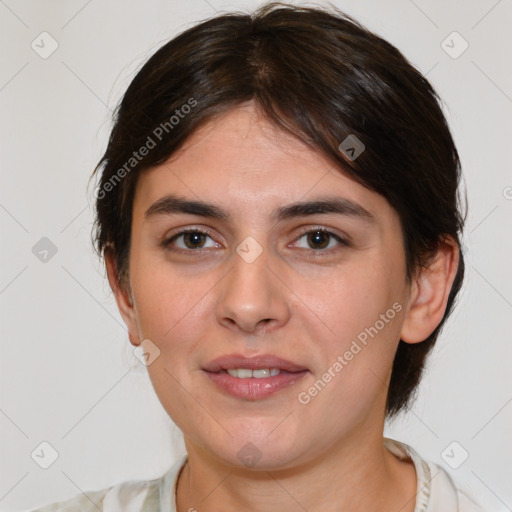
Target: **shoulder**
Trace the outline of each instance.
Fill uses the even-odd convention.
[[[130,504],[130,510],[141,512],[153,509],[147,507],[148,503],[153,502],[158,499],[158,480],[152,481],[126,482],[107,488],[101,490],[89,491],[79,494],[70,499],[53,503],[31,511],[32,512],[74,512],[78,510],[82,512],[96,512],[100,511],[109,512],[121,512],[126,505]]]
[[[483,512],[483,509],[478,506],[466,493],[457,488],[450,475],[441,467],[433,463],[423,460],[419,454],[411,447],[403,443],[390,439],[385,439],[385,446],[394,454],[399,458],[408,457],[414,464],[417,476],[417,486],[416,505],[415,512]]]
[[[468,496],[460,491],[458,491],[459,512],[484,512],[483,508],[475,504]]]
[[[173,493],[179,472],[186,461],[186,457],[181,457],[162,477],[151,480],[136,480],[126,481],[104,489],[84,492],[68,500],[57,502],[35,509],[29,512],[75,512],[79,510],[83,512],[127,512],[141,512],[174,511]]]
[[[446,504],[449,503],[454,512],[484,512],[482,508],[474,502],[472,498],[461,489],[457,487],[450,475],[441,467],[433,463],[429,462],[428,464],[431,470],[432,479],[431,484],[431,501],[430,506],[427,510],[432,512],[443,511],[446,509]]]
[[[70,512],[77,509],[86,512],[91,511],[100,507],[104,496],[108,490],[102,490],[100,491],[90,492],[78,495],[71,499],[50,504],[37,509],[32,510],[31,512]]]

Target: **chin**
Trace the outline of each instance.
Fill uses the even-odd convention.
[[[203,432],[201,446],[224,464],[241,469],[247,469],[255,471],[274,471],[293,467],[298,460],[303,458],[308,449],[303,435],[298,432],[294,425],[287,425],[284,429],[285,419],[278,428],[279,422],[274,418],[264,421],[259,418],[252,421],[246,419],[226,425],[226,428],[232,435],[223,430],[221,435],[218,431],[214,437]]]

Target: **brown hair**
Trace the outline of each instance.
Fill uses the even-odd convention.
[[[397,211],[401,220],[408,278],[433,254],[444,237],[450,235],[458,243],[464,220],[459,209],[458,185],[460,178],[459,158],[436,93],[428,82],[396,48],[335,8],[330,10],[271,3],[251,14],[233,13],[216,16],[185,31],[161,47],[137,73],[117,108],[108,146],[95,171],[102,170],[96,201],[95,245],[101,255],[107,250],[113,252],[121,282],[127,284],[133,197],[138,175],[141,171],[166,161],[196,129],[220,114],[252,99],[272,122],[330,158],[337,166],[367,188],[381,194]],[[387,413],[390,417],[406,407],[419,382],[426,358],[453,306],[463,280],[464,262],[462,254],[443,320],[423,343],[411,344],[400,341],[394,361],[387,403]],[[350,135],[357,137],[366,148],[355,160],[338,147]]]

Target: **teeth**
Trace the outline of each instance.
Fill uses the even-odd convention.
[[[253,371],[250,369],[236,369],[231,371],[235,372],[235,375],[230,374],[234,377],[235,377],[243,379],[250,378],[253,376]]]
[[[263,378],[271,376],[275,376],[280,373],[280,369],[257,369],[255,370],[239,368],[240,369],[228,369],[227,372],[230,376],[243,379],[250,378]]]

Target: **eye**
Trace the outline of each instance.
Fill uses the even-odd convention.
[[[316,251],[323,251],[340,245],[349,246],[348,242],[337,235],[325,229],[316,228],[307,231],[297,238],[294,245],[300,247],[298,248],[308,249]],[[301,245],[300,240],[304,240]]]
[[[219,247],[220,245],[212,239],[212,238],[207,232],[196,229],[190,229],[179,232],[170,238],[164,241],[164,246],[171,249],[175,248],[186,251],[215,247]],[[210,242],[207,241],[209,238]]]
[[[162,245],[167,249],[179,252],[195,252],[202,249],[215,248],[222,247],[207,232],[196,228],[181,231],[175,234],[163,241]],[[345,240],[336,234],[324,228],[316,228],[307,230],[295,240],[293,246],[317,252],[328,252],[328,250],[340,245],[349,246],[349,242]]]

